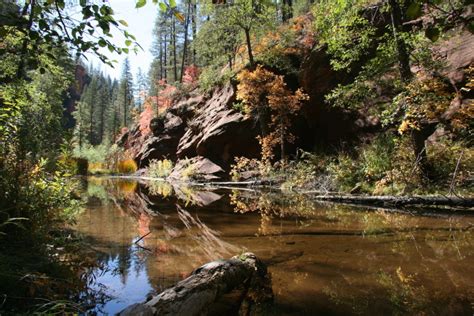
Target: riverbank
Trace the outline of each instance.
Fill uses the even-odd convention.
[[[128,179],[140,181],[156,181],[169,182],[175,185],[179,185],[187,187],[195,187],[213,190],[223,189],[236,190],[267,190],[280,191],[286,193],[302,194],[315,201],[328,202],[357,206],[373,207],[383,209],[408,209],[414,212],[474,212],[474,197],[468,196],[464,197],[456,195],[401,195],[403,196],[385,195],[349,194],[342,192],[333,192],[313,190],[309,190],[301,188],[288,188],[282,187],[281,183],[277,183],[273,181],[267,180],[237,181],[191,181],[151,177],[136,175],[119,175],[111,176],[103,176],[118,179]]]

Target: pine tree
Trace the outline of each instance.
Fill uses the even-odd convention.
[[[133,80],[130,67],[130,63],[128,58],[126,58],[123,65],[121,77],[119,87],[119,94],[118,99],[121,106],[122,117],[121,120],[121,127],[127,127],[130,123],[130,111],[133,105]]]

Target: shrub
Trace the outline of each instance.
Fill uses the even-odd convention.
[[[199,77],[199,89],[204,92],[209,92],[219,86],[222,86],[225,82],[229,82],[234,75],[233,71],[229,69],[222,69],[210,66],[210,67],[205,68],[202,72]]]
[[[173,162],[167,159],[163,159],[165,160],[152,160],[149,165],[146,172],[148,176],[152,177],[161,178],[165,178],[169,176],[173,168]]]
[[[183,170],[180,175],[183,180],[189,180],[195,178],[197,174],[196,175],[196,170],[194,165],[190,162],[192,161],[188,159],[185,159],[183,163],[184,167],[182,170]]]
[[[361,156],[361,161],[365,179],[369,181],[376,181],[381,179],[386,176],[386,173],[392,169],[392,157],[395,146],[395,142],[391,136],[383,135],[374,139],[371,144],[363,148]]]
[[[464,142],[458,141],[452,141],[444,137],[437,142],[427,146],[428,161],[430,161],[434,178],[441,188],[450,189],[451,183],[454,189],[459,186],[461,187],[468,186],[471,180],[472,169],[474,171],[474,149]]]
[[[332,162],[328,165],[328,170],[332,177],[333,177],[336,184],[341,190],[346,191],[350,190],[362,182],[364,178],[364,174],[362,169],[359,164],[356,158],[352,157],[346,153],[341,153],[337,158],[337,160]]]
[[[119,161],[117,167],[118,172],[124,174],[128,174],[136,172],[138,169],[138,167],[136,163],[133,159],[127,159],[125,160]]]
[[[264,176],[265,170],[263,162],[257,159],[252,159],[244,157],[235,157],[235,163],[231,167],[230,176],[233,181],[237,181],[244,180],[252,178],[256,178]]]
[[[151,133],[150,124],[151,120],[155,117],[155,113],[156,113],[153,107],[153,105],[150,99],[147,99],[144,104],[144,109],[142,113],[140,113],[139,120],[139,125],[140,131],[142,136],[146,136]]]

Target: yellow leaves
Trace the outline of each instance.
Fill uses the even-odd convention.
[[[119,162],[117,166],[119,173],[125,174],[129,174],[137,171],[138,170],[138,166],[137,165],[133,159],[127,159]]]
[[[270,115],[270,122],[262,122],[272,129],[269,134],[259,138],[262,150],[262,160],[269,160],[273,158],[273,148],[278,144],[282,144],[282,142],[290,142],[294,140],[294,136],[287,132],[291,124],[291,116],[296,114],[301,108],[303,101],[309,98],[300,88],[294,93],[287,87],[283,76],[277,75],[259,65],[254,71],[244,70],[240,72],[237,76],[239,83],[237,87],[237,99],[243,101],[245,110],[248,115],[254,112],[260,113],[269,111]],[[259,120],[265,119],[258,116]]]
[[[440,120],[442,115],[447,111],[454,94],[450,92],[448,86],[438,78],[431,78],[427,79],[419,79],[408,85],[406,94],[401,101],[406,105],[406,110],[405,117],[398,130],[401,135],[411,130],[418,129],[422,126],[421,125],[426,123]]]
[[[411,275],[405,275],[402,271],[401,267],[398,267],[396,271],[397,276],[402,283],[405,284],[409,284],[413,282],[413,276]]]

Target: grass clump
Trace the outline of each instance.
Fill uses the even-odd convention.
[[[160,178],[165,178],[169,176],[173,168],[173,163],[172,161],[167,159],[162,159],[164,160],[152,160],[149,165],[146,172],[149,177]]]

